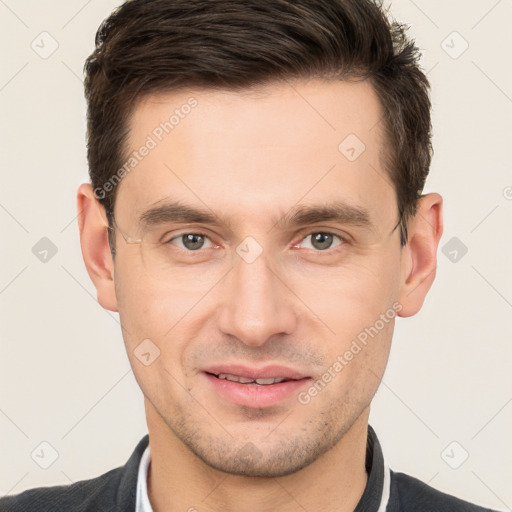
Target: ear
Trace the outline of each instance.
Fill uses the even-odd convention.
[[[414,316],[421,308],[425,298],[435,278],[437,262],[437,249],[443,230],[442,207],[443,199],[438,193],[430,193],[419,198],[416,215],[408,223],[408,242],[402,250],[402,272],[400,288],[399,301],[402,307],[398,315],[402,317]]]
[[[96,198],[90,184],[85,183],[80,185],[77,195],[77,206],[81,248],[84,261],[89,275],[97,291],[97,298],[101,306],[111,311],[118,312],[114,281],[114,264],[108,241],[108,224],[105,209]]]

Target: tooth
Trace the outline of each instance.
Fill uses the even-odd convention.
[[[221,379],[245,384],[250,383],[256,383],[260,385],[269,385],[289,380],[290,379],[284,378],[262,378],[254,379],[238,376],[227,374],[219,374],[217,378]]]
[[[256,383],[262,385],[267,385],[274,384],[275,380],[274,378],[259,378],[255,380]]]

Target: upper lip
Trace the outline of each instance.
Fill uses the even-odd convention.
[[[296,380],[307,378],[308,376],[298,371],[291,368],[279,365],[270,365],[259,368],[251,367],[238,364],[223,364],[209,367],[203,370],[204,372],[217,375],[222,374],[226,374],[253,379],[268,378],[284,378]]]

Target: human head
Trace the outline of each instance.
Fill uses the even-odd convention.
[[[89,105],[89,159],[93,185],[78,192],[83,255],[103,306],[120,313],[124,339],[136,379],[144,393],[149,428],[153,439],[164,431],[168,440],[180,441],[209,466],[239,475],[274,476],[291,473],[314,463],[356,425],[360,431],[387,361],[395,317],[416,314],[434,278],[436,247],[441,233],[440,200],[431,194],[418,199],[428,170],[430,121],[426,79],[415,64],[416,49],[398,26],[390,27],[379,7],[369,2],[231,2],[132,2],[123,5],[100,29],[98,52],[88,61],[86,88]],[[209,387],[214,378],[210,366],[244,366],[232,371],[277,371],[268,366],[283,366],[305,376],[302,384],[327,379],[345,353],[347,363],[313,401],[286,400],[275,406],[252,407],[223,399]],[[186,224],[167,220],[157,206],[170,200],[204,212],[205,206],[215,215],[215,222],[194,220],[190,233],[207,232],[208,250],[176,250],[168,235]],[[178,105],[189,105],[190,113],[113,188],[104,186],[124,161]],[[149,211],[158,226],[149,232],[166,235],[165,252],[173,262],[155,279],[152,257],[135,236]],[[323,234],[327,226],[348,236],[331,251],[304,248],[300,233],[313,224]],[[112,194],[96,196],[109,211],[115,211],[116,262],[108,252],[105,225],[95,221],[93,189]],[[359,133],[367,147],[353,162],[339,151],[340,138]],[[326,219],[325,208],[339,200],[364,206],[345,210],[345,221]],[[249,234],[263,252],[249,263],[235,250]],[[422,211],[410,219],[408,244],[393,227],[415,209],[417,200]],[[161,354],[146,368],[136,354],[149,348]],[[400,158],[386,151],[394,140],[400,149]],[[301,216],[301,207],[315,207],[314,215]]]

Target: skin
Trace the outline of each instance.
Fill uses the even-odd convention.
[[[157,126],[192,96],[199,103],[118,185],[115,216],[119,228],[134,239],[141,234],[139,215],[150,206],[168,198],[230,218],[230,225],[175,225],[173,234],[205,232],[213,242],[196,261],[186,254],[160,274],[148,272],[149,253],[145,245],[129,244],[117,230],[115,263],[108,248],[105,214],[87,183],[78,190],[79,227],[84,260],[102,306],[120,314],[125,344],[135,377],[144,394],[152,460],[148,482],[150,502],[156,512],[194,509],[213,511],[292,511],[302,507],[309,511],[353,511],[368,481],[364,465],[370,404],[386,367],[395,321],[391,320],[308,404],[300,404],[296,394],[269,408],[239,407],[219,395],[200,373],[209,364],[241,362],[250,367],[277,363],[297,370],[317,381],[358,336],[398,302],[402,318],[418,313],[435,276],[437,247],[442,233],[442,197],[434,192],[421,197],[416,216],[409,221],[409,243],[401,249],[396,195],[378,157],[383,147],[380,103],[369,82],[298,81],[241,91],[190,90],[145,98],[136,108],[130,124],[127,152],[138,149]],[[368,210],[373,228],[323,220],[291,229],[274,223],[299,205],[322,205],[340,199]],[[337,147],[352,132],[367,146],[355,161],[349,161]],[[236,254],[236,247],[249,235],[264,249],[250,265]],[[142,364],[133,351],[148,337],[160,349],[160,356],[149,366]],[[319,251],[309,234],[333,232],[332,247]]]

